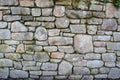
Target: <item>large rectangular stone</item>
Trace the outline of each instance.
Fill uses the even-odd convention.
[[[33,33],[29,32],[25,32],[27,33],[12,33],[12,39],[17,40],[32,40],[33,38]]]
[[[120,50],[120,43],[118,42],[110,42],[108,43],[107,44],[107,49],[112,50]]]
[[[0,0],[0,5],[3,5],[1,6],[6,5],[6,6],[13,5],[18,5],[18,0]]]
[[[5,15],[4,17],[3,15],[3,20],[6,21],[12,21],[21,20],[21,16],[13,15]]]
[[[70,25],[71,32],[74,33],[86,33],[86,26],[84,25]]]

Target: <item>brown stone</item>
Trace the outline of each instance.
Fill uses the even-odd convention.
[[[19,53],[24,53],[25,51],[24,45],[23,44],[19,44],[17,47],[16,52]]]
[[[27,6],[31,7],[34,6],[34,0],[20,0],[20,6]]]
[[[52,53],[51,54],[51,58],[63,58],[64,57],[64,53],[58,52],[54,52]]]

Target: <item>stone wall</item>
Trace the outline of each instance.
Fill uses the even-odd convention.
[[[45,80],[67,80],[65,79],[72,80],[89,80],[98,79],[100,80],[105,78],[116,79],[120,78],[120,11],[114,7],[111,3],[103,3],[95,0],[95,5],[93,6],[84,2],[77,3],[78,5],[75,4],[74,0],[59,0],[54,1],[50,0],[0,0],[0,78],[7,79],[21,78],[27,80],[32,80],[36,79]]]

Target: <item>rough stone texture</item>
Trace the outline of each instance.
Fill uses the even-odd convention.
[[[42,9],[42,16],[51,16],[52,14],[52,8],[44,8],[46,9]]]
[[[71,46],[58,46],[58,50],[61,52],[68,53],[73,53],[74,51],[73,47]]]
[[[93,80],[93,76],[86,76],[88,75],[84,76],[83,77],[81,80]]]
[[[53,14],[57,17],[60,17],[65,15],[65,7],[63,6],[55,6]]]
[[[25,52],[25,48],[23,44],[19,44],[17,47],[16,52],[20,53],[24,53]]]
[[[0,67],[12,67],[13,66],[12,61],[13,60],[7,59],[0,59]]]
[[[120,69],[116,68],[112,68],[109,73],[108,76],[108,78],[117,79],[115,78],[120,78]]]
[[[15,51],[15,47],[10,46],[6,45],[0,45],[0,52],[14,52]]]
[[[104,53],[106,54],[102,54],[102,57],[103,61],[116,61],[116,57],[115,53]]]
[[[47,33],[46,29],[42,27],[38,27],[36,30],[35,34],[35,38],[38,40],[46,40],[47,38]]]
[[[22,19],[20,18],[22,17],[15,15],[17,16],[11,15],[5,15],[4,17],[3,15],[3,20],[6,21],[14,21]]]
[[[48,30],[48,35],[51,36],[58,36],[60,34],[60,30],[58,29],[52,29]]]
[[[35,0],[36,5],[39,7],[49,7],[53,6],[49,0]]]
[[[41,67],[42,70],[57,70],[57,64],[51,63],[43,63]]]
[[[0,11],[0,20],[2,20],[2,15],[3,17],[2,11]]]
[[[111,31],[116,30],[117,30],[118,25],[117,24],[116,20],[114,19],[103,19],[103,23],[101,27],[102,30],[113,30]]]
[[[0,40],[7,39],[11,39],[11,34],[10,30],[6,29],[0,29]]]
[[[68,75],[72,73],[72,65],[68,62],[64,61],[60,63],[58,70],[59,70],[59,74],[64,75]]]
[[[10,73],[10,77],[13,78],[28,78],[28,73],[26,71],[18,70],[11,70]]]
[[[40,16],[41,14],[41,9],[37,8],[32,8],[32,15],[35,16]]]
[[[92,52],[93,50],[92,37],[88,35],[76,35],[74,38],[74,44],[75,50],[79,52],[80,53]]]
[[[34,0],[20,0],[20,6],[26,6],[33,7],[34,5]]]
[[[7,22],[0,22],[0,28],[6,28],[7,26]]]
[[[6,0],[0,0],[0,5],[3,5],[1,6],[5,5],[9,6],[10,5],[18,5],[18,0],[8,0],[10,1]]]
[[[59,58],[57,59],[62,58],[64,57],[64,53],[58,52],[52,52],[51,54],[51,58]]]
[[[120,41],[120,33],[119,32],[115,32],[113,33],[114,41]]]
[[[0,70],[0,78],[7,79],[9,74],[9,69],[7,68],[3,68],[1,69]]]
[[[85,55],[84,58],[85,59],[101,59],[101,55],[99,54],[89,53]]]

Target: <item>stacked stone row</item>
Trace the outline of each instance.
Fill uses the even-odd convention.
[[[72,0],[67,0],[67,4],[63,1],[41,0],[0,0],[0,78],[7,79],[12,78],[33,79],[50,80],[65,79],[74,80],[78,79],[87,80],[110,78],[111,79],[116,79],[120,78],[120,31],[120,12],[110,3],[105,4],[95,0],[95,6],[87,6],[89,5],[79,3],[79,5],[75,9],[72,4]]]

